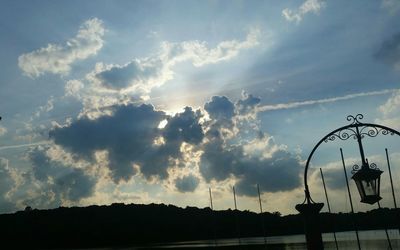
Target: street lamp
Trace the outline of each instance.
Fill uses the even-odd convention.
[[[353,132],[352,136],[357,140],[359,148],[361,159],[362,164],[360,170],[358,165],[354,165],[352,173],[353,173],[352,179],[355,181],[357,188],[361,198],[361,203],[373,204],[377,202],[382,199],[380,196],[380,177],[383,171],[379,170],[374,163],[370,165],[365,157],[362,142],[362,138],[366,135],[374,137],[380,132],[376,130],[368,130],[364,134],[361,125],[361,133],[359,126],[355,126],[351,131]],[[354,119],[355,124],[360,124],[356,117]],[[362,119],[362,115],[358,117]]]
[[[361,203],[373,204],[377,202],[382,199],[380,196],[380,176],[384,172],[378,169],[372,168],[367,165],[363,165],[360,170],[356,171],[351,178],[355,181],[357,188],[361,198]],[[374,167],[375,165],[370,164]]]
[[[338,139],[344,141],[350,139],[354,139],[358,142],[361,159],[361,168],[357,165],[353,165],[352,178],[355,182],[361,198],[361,202],[369,204],[373,204],[382,199],[380,196],[380,177],[383,171],[379,170],[374,163],[369,164],[365,156],[362,141],[363,137],[375,137],[379,135],[400,135],[400,132],[388,127],[378,124],[366,123],[360,122],[363,118],[362,113],[355,116],[348,115],[347,120],[351,124],[335,129],[323,137],[314,147],[308,157],[304,171],[304,176],[305,198],[302,204],[296,204],[296,209],[305,217],[305,229],[307,245],[307,249],[323,249],[322,237],[318,215],[324,204],[314,202],[310,192],[307,179],[309,166],[314,153],[321,144]],[[344,166],[344,159],[342,153],[342,160]],[[348,186],[349,197],[350,195],[350,190]]]

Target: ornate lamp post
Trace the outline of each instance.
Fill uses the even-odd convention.
[[[381,199],[380,194],[380,177],[383,172],[377,168],[376,164],[373,163],[369,164],[365,156],[362,141],[363,137],[375,137],[380,134],[385,135],[392,135],[396,134],[400,136],[400,132],[385,126],[377,124],[359,122],[363,119],[363,114],[358,114],[355,116],[347,115],[347,121],[351,122],[350,124],[339,128],[331,132],[322,138],[313,148],[307,160],[304,173],[305,198],[302,204],[296,205],[296,209],[305,217],[305,230],[308,249],[323,249],[323,246],[321,232],[319,224],[319,213],[324,204],[322,203],[317,203],[312,200],[308,184],[307,177],[309,165],[316,150],[321,144],[338,139],[345,141],[351,138],[357,140],[361,158],[361,168],[357,165],[353,166],[352,177],[356,184],[361,198],[361,202],[371,204],[378,202]]]

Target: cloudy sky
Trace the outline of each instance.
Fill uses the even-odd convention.
[[[314,145],[326,134],[338,127],[347,125],[346,116],[363,113],[365,122],[378,123],[400,130],[400,2],[396,0],[325,1],[321,0],[250,1],[2,1],[0,11],[0,64],[1,70],[0,81],[0,212],[13,212],[29,206],[36,208],[52,208],[60,206],[84,206],[92,204],[131,203],[165,203],[180,206],[209,207],[208,189],[212,188],[215,209],[233,208],[232,186],[236,188],[238,195],[238,209],[257,211],[257,183],[260,187],[265,210],[295,213],[294,205],[303,201],[303,174],[305,161]],[[349,211],[338,147],[343,147],[349,174],[352,165],[360,163],[355,141],[336,141],[321,145],[313,160],[309,177],[310,187],[314,200],[324,201],[319,167],[325,172],[333,211]],[[391,207],[384,148],[388,147],[396,180],[400,180],[400,143],[394,135],[364,140],[368,159],[385,171],[382,187],[383,205]],[[355,192],[356,211],[373,208],[360,204]],[[356,191],[352,182],[352,192]]]

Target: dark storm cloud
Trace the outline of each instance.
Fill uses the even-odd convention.
[[[188,143],[197,144],[201,142],[204,136],[202,128],[200,124],[199,125],[199,120],[202,116],[200,111],[198,109],[195,113],[190,107],[186,107],[183,113],[177,113],[174,117],[168,118],[168,122],[163,131],[164,138],[168,141],[183,141]]]
[[[238,194],[253,196],[257,195],[255,188],[258,183],[261,191],[267,191],[271,192],[292,190],[300,185],[300,173],[301,167],[298,160],[291,154],[283,150],[279,150],[273,153],[270,158],[261,158],[257,156],[244,154],[243,145],[224,146],[221,140],[216,139],[205,145],[204,152],[201,157],[200,172],[206,181],[216,180],[221,181],[233,176],[239,179],[237,186]]]
[[[270,158],[244,157],[241,161],[238,173],[237,175],[242,177],[237,184],[237,190],[238,194],[250,196],[254,196],[258,195],[255,191],[256,184],[259,184],[261,191],[275,192],[278,191],[290,191],[300,186],[300,171],[303,169],[299,163],[299,160],[289,153],[283,150],[279,150],[273,154]]]
[[[70,200],[71,201],[78,201],[83,198],[89,197],[93,194],[96,183],[95,179],[87,174],[81,169],[77,169],[72,166],[66,165],[57,161],[53,161],[47,156],[44,148],[36,148],[29,153],[29,158],[32,164],[33,176],[39,181],[46,185],[46,189],[54,192],[56,201],[54,202],[59,206],[61,202],[61,198]]]
[[[223,96],[213,96],[210,102],[206,103],[204,107],[211,119],[216,120],[231,120],[234,115],[234,105],[227,97]]]
[[[119,90],[125,88],[139,84],[143,84],[151,78],[155,77],[159,74],[162,67],[161,62],[157,63],[140,63],[136,61],[133,61],[123,66],[114,66],[101,72],[97,73],[95,77],[100,81],[101,85],[107,88]]]
[[[0,158],[0,213],[5,213],[14,211],[16,207],[13,203],[9,201],[6,196],[9,191],[11,191],[15,184],[15,182],[12,177],[11,172],[11,171],[7,165],[7,160],[2,158]]]
[[[251,95],[244,95],[242,99],[234,104],[225,96],[214,96],[204,107],[208,114],[210,119],[202,123],[201,119],[203,115],[199,110],[195,111],[190,107],[186,107],[183,112],[170,116],[161,111],[157,111],[150,105],[143,104],[139,106],[131,105],[113,106],[111,115],[105,115],[96,119],[82,118],[73,122],[69,126],[54,128],[50,133],[50,137],[57,144],[70,151],[76,156],[92,161],[94,153],[98,150],[104,150],[108,152],[109,167],[111,176],[114,181],[129,180],[136,172],[135,164],[144,177],[149,180],[153,178],[166,179],[168,175],[168,168],[175,166],[183,160],[181,149],[182,143],[188,143],[195,146],[194,151],[199,150],[203,152],[200,159],[200,172],[203,178],[208,182],[212,180],[222,181],[234,176],[238,180],[238,193],[245,195],[255,195],[253,189],[258,183],[262,191],[284,191],[291,190],[299,186],[300,182],[299,173],[301,169],[297,158],[282,149],[273,151],[268,159],[259,153],[249,151],[252,142],[266,144],[266,151],[269,146],[268,138],[253,123],[258,123],[254,116],[250,116],[243,121],[237,122],[243,115],[254,114],[255,108],[261,100]],[[176,188],[181,191],[190,191],[195,189],[198,184],[193,178],[177,179]],[[41,170],[37,169],[35,173],[36,178],[43,179],[48,171],[45,164]],[[72,183],[77,178],[72,175],[65,183]],[[160,122],[164,120],[168,120],[164,128],[159,128]],[[256,132],[250,134],[248,130]]]
[[[189,175],[181,178],[177,178],[175,181],[175,186],[179,192],[193,192],[197,187],[199,183],[199,178],[193,175]]]
[[[230,143],[219,136],[226,127],[219,125],[230,124],[234,124],[233,120],[235,120],[237,115],[244,115],[254,112],[255,107],[260,103],[260,99],[253,96],[245,94],[242,99],[234,104],[226,97],[213,97],[211,101],[205,105],[205,109],[209,114],[212,119],[210,123],[210,130],[207,134],[208,140],[203,146],[203,152],[200,163],[200,172],[205,180],[209,182],[213,180],[221,181],[229,178],[234,177],[238,180],[237,185],[238,194],[253,196],[257,194],[255,190],[256,185],[259,184],[261,191],[269,191],[271,192],[292,190],[300,185],[300,173],[301,167],[298,159],[285,150],[281,149],[274,151],[268,158],[254,152],[245,152],[244,146],[251,141],[256,142],[266,143],[265,135],[254,126],[251,121],[241,122],[236,122],[237,129],[239,129],[239,133],[233,139],[234,143]],[[247,141],[243,140],[239,141],[242,136],[247,137]],[[247,130],[255,130],[255,133],[248,133]],[[250,136],[255,138],[248,138]]]
[[[229,148],[225,147],[222,139],[216,138],[205,144],[203,148],[204,152],[201,157],[200,168],[200,172],[206,181],[208,182],[212,180],[222,181],[228,178],[233,174],[234,175],[237,169],[238,164],[237,159],[243,156],[243,151],[241,147],[231,147]]]
[[[204,108],[208,113],[211,120],[206,123],[205,126],[209,127],[207,134],[210,137],[220,137],[223,133],[222,128],[232,129],[234,125],[233,122],[233,118],[235,115],[235,106],[227,97],[223,96],[213,96],[210,102],[206,103],[204,106]]]
[[[74,169],[65,175],[57,177],[55,180],[54,187],[55,192],[63,194],[64,197],[72,201],[78,201],[82,198],[89,197],[93,194],[95,182],[92,178],[87,175],[80,169]]]
[[[109,167],[111,171],[112,177],[115,181],[124,180],[128,180],[136,173],[132,165],[133,161],[138,159],[154,151],[153,144],[154,139],[159,135],[158,124],[166,117],[164,112],[154,110],[153,106],[144,104],[140,106],[128,105],[117,106],[113,107],[113,114],[109,116],[103,116],[95,120],[84,118],[77,120],[67,127],[54,128],[49,134],[56,144],[60,145],[69,150],[75,154],[85,158],[92,158],[96,150],[107,150],[109,155]]]
[[[391,38],[383,43],[381,47],[375,55],[376,58],[390,65],[397,67],[397,69],[400,69],[400,33],[397,33]]]
[[[203,133],[202,128],[199,122],[201,115],[200,111],[195,112],[189,107],[185,108],[184,112],[179,113],[172,117],[167,116],[164,112],[154,110],[153,106],[144,104],[139,106],[131,105],[114,106],[112,115],[106,115],[94,120],[84,118],[76,121],[66,127],[55,128],[50,133],[50,137],[53,138],[55,143],[62,146],[78,156],[92,160],[96,150],[108,150],[109,166],[113,180],[117,182],[121,180],[128,180],[136,173],[133,164],[137,164],[142,174],[147,178],[158,177],[163,179],[168,177],[167,168],[172,165],[173,160],[181,157],[180,147],[183,142],[194,144],[200,143],[203,138]],[[165,119],[169,120],[167,124],[163,129],[158,128],[160,122]]]

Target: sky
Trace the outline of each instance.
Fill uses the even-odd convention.
[[[304,200],[303,181],[305,162],[312,149],[319,140],[334,129],[348,124],[347,115],[364,114],[363,122],[376,123],[400,130],[400,2],[396,0],[325,1],[321,0],[255,1],[101,1],[21,1],[2,0],[0,11],[0,68],[0,192],[0,213],[15,212],[29,206],[40,209],[55,208],[61,206],[80,206],[109,204],[117,202],[146,204],[163,203],[184,207],[189,206],[206,207],[210,205],[209,188],[212,192],[214,208],[220,210],[234,207],[232,187],[236,188],[238,209],[258,212],[257,184],[260,189],[264,211],[286,214],[296,213],[294,206]],[[333,212],[349,212],[339,148],[343,147],[349,177],[352,165],[360,164],[356,141],[350,140],[323,143],[312,159],[308,180],[314,201],[325,202],[319,168],[323,169]],[[396,136],[382,135],[363,139],[367,158],[382,170],[382,206],[393,207],[384,148],[388,148],[394,175],[395,189],[400,188],[400,144]],[[368,210],[376,207],[360,203],[355,184],[350,181],[356,211]]]

